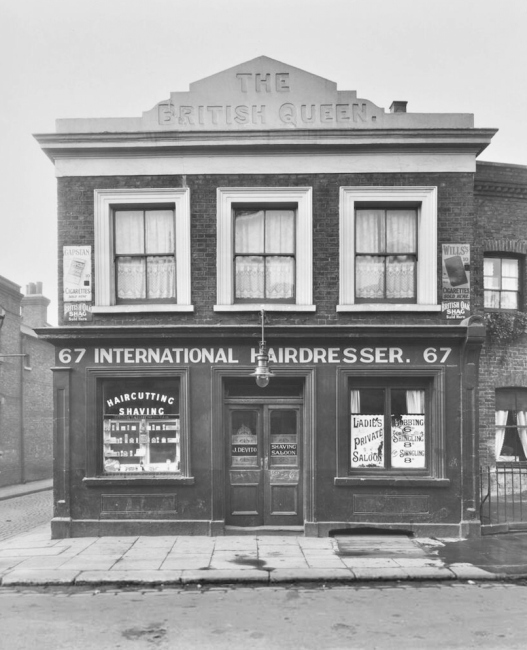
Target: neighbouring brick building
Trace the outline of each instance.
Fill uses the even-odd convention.
[[[526,296],[527,212],[527,167],[486,162],[478,162],[475,176],[476,230],[478,268],[481,275],[479,282],[484,288],[483,306],[487,327],[487,337],[481,358],[479,402],[480,420],[479,457],[483,470],[483,495],[490,488],[490,496],[484,510],[484,518],[505,527],[520,526],[517,522],[526,518],[520,507],[525,498],[523,492],[527,484],[527,400]],[[501,504],[501,513],[496,511],[499,499]]]
[[[498,359],[485,342],[484,291],[492,281],[495,253],[524,254],[509,241],[502,252],[495,209],[504,207],[498,186],[523,184],[524,169],[475,162],[496,131],[474,127],[472,114],[408,114],[404,101],[394,101],[389,112],[329,81],[263,56],[195,83],[136,118],[58,120],[56,133],[35,136],[56,167],[60,250],[59,326],[37,332],[55,345],[55,537],[114,534],[223,534],[243,529],[303,531],[307,536],[360,527],[394,528],[435,535],[466,535],[479,533],[479,462],[496,435],[486,410],[479,436],[478,397],[479,358],[483,348],[486,369]],[[488,304],[515,299],[499,287],[497,299],[489,286]],[[492,379],[483,380],[488,406]],[[520,234],[514,228],[506,236],[512,241]],[[506,385],[522,380],[509,375]]]
[[[51,478],[53,474],[53,378],[51,370],[55,357],[54,347],[49,343],[38,338],[33,328],[47,327],[47,308],[50,301],[42,294],[42,283],[29,283],[25,297],[20,291],[20,286],[0,276],[0,453],[0,486],[10,485]]]

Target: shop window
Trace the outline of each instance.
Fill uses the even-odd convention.
[[[95,190],[95,301],[94,312],[193,311],[190,299],[190,222],[189,189]]]
[[[445,481],[444,434],[444,368],[401,371],[352,371],[344,369],[339,371],[339,394],[338,473],[337,484],[369,481],[416,481],[420,480]]]
[[[520,308],[520,263],[518,259],[511,257],[485,256],[484,261],[484,296],[486,309],[493,309],[516,310]]]
[[[495,446],[496,460],[503,462],[525,462],[527,458],[527,388],[503,388],[496,389],[495,422],[496,429],[495,438]]]
[[[426,420],[425,390],[420,388],[402,389],[391,386],[361,388],[351,387],[350,392],[350,470],[365,469],[402,469],[406,470],[425,469],[427,464],[426,451],[428,434]]]
[[[194,480],[190,475],[188,369],[149,368],[141,369],[109,368],[88,368],[87,373],[87,422],[86,429],[87,445],[86,476],[84,480],[90,487],[106,482],[112,483],[134,481],[162,483],[174,481],[180,484],[192,484]]]
[[[315,311],[312,301],[312,221],[311,188],[218,188],[217,305],[213,308],[217,311],[249,311],[259,309],[263,303],[267,311]]]
[[[366,187],[360,188],[342,187],[340,197],[340,300],[337,311],[437,311],[441,308],[437,303],[437,191],[435,187]]]

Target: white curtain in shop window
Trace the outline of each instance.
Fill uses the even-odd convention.
[[[527,411],[518,411],[517,413],[518,435],[519,435],[523,450],[526,457],[527,457]]]
[[[495,449],[496,461],[500,458],[505,436],[505,426],[507,421],[508,411],[500,410],[495,412],[496,437],[495,440]]]
[[[175,265],[174,258],[170,256],[164,257],[148,257],[147,262],[148,286],[148,299],[166,299],[175,297]]]
[[[351,413],[356,413],[356,414],[360,413],[360,391],[358,390],[351,390],[350,393]]]
[[[406,393],[407,410],[407,414],[424,414],[424,408],[425,394],[423,390],[407,390]]]

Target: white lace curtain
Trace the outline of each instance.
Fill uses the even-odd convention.
[[[416,294],[415,284],[417,221],[415,210],[399,210],[361,209],[356,212],[356,297],[373,300],[390,299],[413,299]]]
[[[272,300],[293,298],[294,294],[295,244],[294,210],[269,210],[265,211],[237,213],[235,224],[235,281],[237,298],[258,300],[263,298]]]
[[[174,245],[174,214],[172,210],[152,210],[140,211],[122,210],[115,213],[115,247],[117,259],[117,295],[119,299],[164,299],[176,297]]]

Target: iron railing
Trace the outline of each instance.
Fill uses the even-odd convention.
[[[480,518],[482,526],[497,526],[507,530],[512,530],[516,528],[525,529],[525,523],[522,527],[522,522],[527,523],[527,465],[515,463],[511,464],[504,463],[494,467],[480,468]]]

